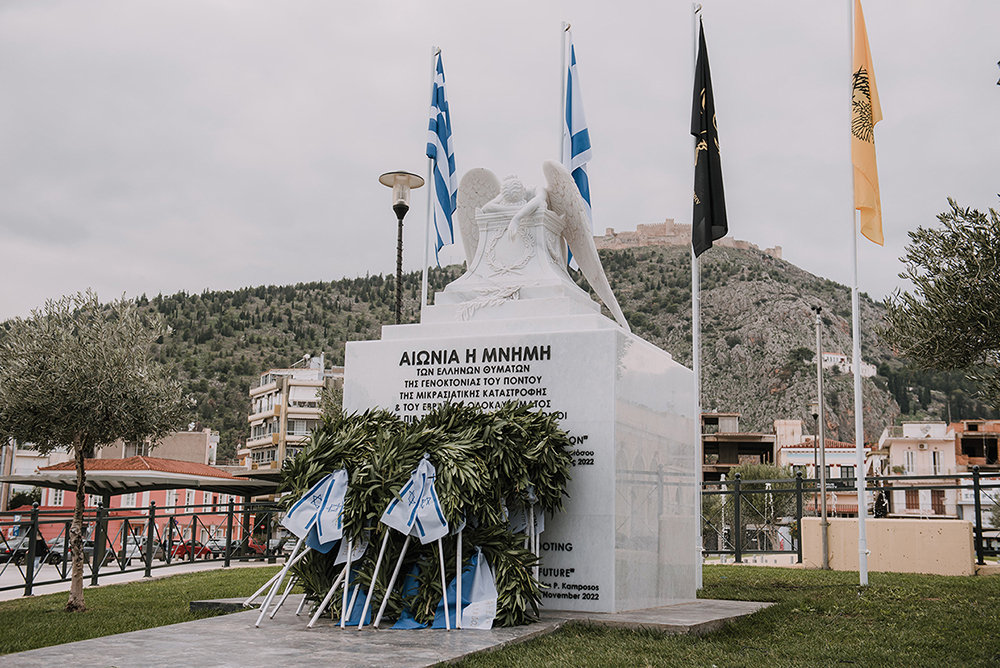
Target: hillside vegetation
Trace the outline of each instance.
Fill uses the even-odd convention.
[[[307,354],[325,353],[328,365],[343,365],[345,341],[378,339],[382,325],[394,322],[394,278],[378,275],[327,282],[302,283],[292,286],[263,286],[234,290],[137,298],[139,305],[162,313],[172,330],[154,349],[155,358],[171,367],[195,401],[191,420],[221,432],[219,462],[231,457],[247,435],[248,389],[259,374],[269,368],[287,367]],[[815,332],[812,305],[822,305],[824,350],[851,354],[850,289],[757,251],[717,247],[702,256],[703,407],[707,410],[742,413],[741,430],[770,432],[774,419],[802,418],[807,434],[813,431],[807,404],[815,399]],[[672,354],[680,363],[691,365],[691,310],[689,250],[675,247],[600,252],[609,280],[634,331]],[[864,382],[866,440],[876,440],[882,429],[900,418],[900,404],[911,418],[957,419],[995,415],[972,397],[974,390],[960,374],[932,373],[913,369],[880,343],[874,332],[882,317],[882,306],[862,295],[863,359],[879,367],[879,375]],[[853,441],[853,377],[829,372],[825,377],[828,434],[839,440]],[[418,272],[404,275],[404,322],[417,322],[420,285]],[[461,275],[462,267],[450,266],[430,272],[431,293]]]

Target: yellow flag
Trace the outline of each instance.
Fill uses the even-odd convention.
[[[873,127],[882,117],[866,30],[860,0],[855,1],[853,71],[852,130],[852,161],[854,168],[854,189],[855,209],[860,210],[861,233],[870,240],[880,245],[884,243]]]

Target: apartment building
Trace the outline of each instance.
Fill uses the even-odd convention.
[[[297,365],[283,369],[271,369],[264,373],[249,391],[251,405],[248,418],[250,433],[246,446],[237,453],[245,466],[252,469],[269,468],[279,469],[284,460],[300,452],[308,440],[310,433],[320,422],[319,398],[323,388],[343,386],[343,367],[325,368],[324,356],[312,357],[306,355]]]

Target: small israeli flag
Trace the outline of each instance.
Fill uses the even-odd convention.
[[[433,205],[436,235],[435,244],[435,253],[436,259],[441,247],[454,243],[453,214],[456,208],[458,180],[455,167],[449,104],[447,100],[442,59],[439,51],[436,58],[434,83],[432,89],[428,137],[426,156],[432,160],[432,177],[434,194]]]
[[[330,543],[341,538],[343,531],[343,511],[345,499],[348,488],[348,473],[344,470],[338,470],[331,474],[333,478],[329,486],[317,519],[316,525],[319,542],[323,544]]]
[[[400,491],[399,498],[392,500],[379,521],[404,534],[418,537],[423,545],[429,543],[448,534],[449,529],[434,486],[436,471],[429,460],[429,456],[425,455],[408,481]]]
[[[322,508],[330,486],[334,479],[334,474],[328,474],[301,497],[289,510],[282,519],[281,523],[287,530],[301,539],[305,538],[316,521]]]
[[[587,170],[587,164],[592,156],[592,152],[589,132],[583,109],[582,96],[574,47],[571,34],[569,38],[570,52],[570,63],[567,75],[565,103],[561,162],[571,174],[576,183],[585,203],[589,221],[593,229],[589,181]],[[570,252],[570,263],[573,268],[577,268]]]

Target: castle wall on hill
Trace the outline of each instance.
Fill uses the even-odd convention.
[[[638,224],[636,230],[617,232],[612,228],[607,228],[605,235],[594,237],[597,249],[621,249],[654,246],[689,246],[691,242],[691,224],[678,224],[672,219],[667,218],[663,223],[649,224]],[[760,250],[756,245],[744,240],[737,240],[727,236],[714,242],[716,245],[747,250],[751,249]],[[782,258],[782,250],[780,246],[764,249],[764,253],[778,259]]]

